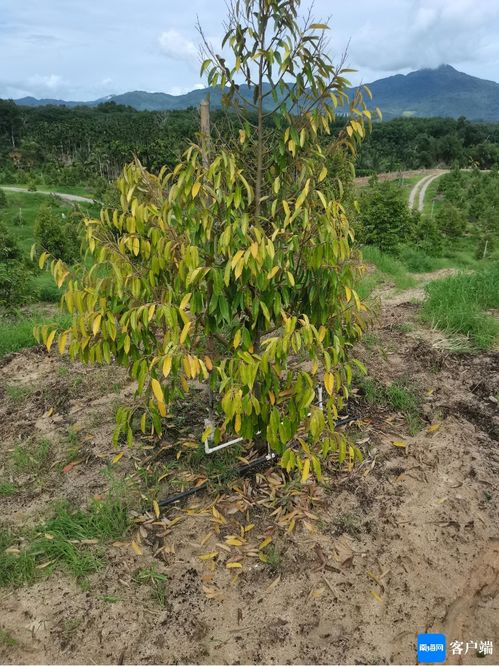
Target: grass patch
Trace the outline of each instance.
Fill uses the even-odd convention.
[[[151,595],[154,601],[162,607],[166,607],[167,597],[167,576],[159,572],[155,566],[148,568],[140,569],[136,571],[133,577],[135,582],[140,585],[148,585],[151,589]]]
[[[17,487],[14,483],[7,481],[0,481],[0,497],[4,496],[9,496],[15,494],[17,491]]]
[[[18,404],[23,402],[32,395],[33,389],[30,387],[8,385],[5,388],[5,393],[8,399],[12,402]]]
[[[403,263],[394,257],[388,254],[383,252],[374,246],[365,246],[362,251],[364,262],[375,265],[379,272],[390,279],[395,284],[396,288],[403,290],[416,286],[416,280],[411,276],[407,274],[407,270]]]
[[[0,645],[2,645],[8,647],[13,647],[17,645],[17,640],[13,638],[11,634],[5,630],[0,628]]]
[[[422,306],[421,313],[422,319],[450,335],[461,334],[467,336],[478,349],[487,349],[493,346],[499,335],[499,321],[485,310],[499,308],[499,262],[495,262],[471,275],[460,274],[430,283],[426,288],[426,298]]]
[[[33,329],[35,325],[45,323],[55,323],[62,327],[69,327],[70,319],[68,315],[56,314],[51,316],[35,309],[36,310],[26,312],[22,311],[13,315],[5,313],[0,318],[0,358],[10,353],[18,351],[22,349],[32,347],[38,344],[33,335]]]
[[[28,472],[31,468],[34,471],[39,472],[41,468],[45,467],[49,459],[52,443],[47,439],[42,439],[34,444],[31,441],[17,446],[14,450],[12,457],[12,461],[15,471],[19,473]]]
[[[423,426],[423,422],[421,416],[421,399],[417,391],[406,381],[398,381],[394,382],[388,386],[384,386],[373,378],[357,376],[356,381],[362,391],[368,403],[388,407],[395,411],[400,412],[404,415],[409,432],[413,435],[420,431]]]
[[[276,547],[277,546],[270,544],[264,551],[261,555],[265,564],[269,567],[271,571],[276,573],[280,571],[283,565],[282,556],[280,552]]]
[[[19,538],[5,530],[0,532],[0,587],[15,586],[30,584],[58,569],[82,579],[101,568],[104,556],[103,550],[88,543],[90,541],[102,544],[122,536],[128,530],[129,522],[127,509],[123,501],[111,495],[106,500],[100,501],[94,500],[87,510],[73,509],[66,503],[57,505],[52,518],[34,531]]]

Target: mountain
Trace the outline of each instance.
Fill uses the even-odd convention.
[[[373,101],[368,103],[372,107],[378,106],[386,119],[401,116],[430,117],[435,116],[459,117],[464,116],[472,120],[499,121],[499,83],[481,79],[458,71],[450,65],[443,65],[435,69],[423,69],[404,75],[400,74],[377,80],[368,85],[373,95]],[[212,108],[221,107],[221,94],[219,89],[210,89],[194,90],[186,94],[176,96],[158,92],[133,91],[118,95],[112,95],[89,102],[80,102],[49,99],[37,99],[30,97],[15,100],[17,104],[24,106],[38,106],[50,104],[71,106],[92,106],[111,101],[119,104],[128,105],[138,110],[154,110],[161,111],[197,107],[209,91]],[[248,86],[241,86],[241,92],[245,98],[251,99],[251,91]],[[267,99],[271,106],[271,97]]]
[[[457,117],[462,116],[475,120],[494,121],[499,120],[499,83],[482,79],[460,72],[449,65],[443,65],[435,69],[423,69],[404,75],[400,74],[377,80],[368,85],[373,95],[372,105],[380,108],[385,118],[404,116],[428,117],[439,116]]]

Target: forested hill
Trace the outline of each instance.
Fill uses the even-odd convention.
[[[457,118],[463,116],[472,120],[495,121],[499,120],[499,83],[478,78],[458,71],[450,65],[443,65],[435,69],[423,69],[404,75],[400,74],[378,80],[368,84],[373,96],[372,106],[378,106],[386,119],[400,116],[431,117],[450,117]]]
[[[378,80],[368,84],[373,94],[372,106],[378,106],[382,111],[385,118],[404,116],[427,117],[457,117],[464,116],[470,119],[489,121],[499,120],[499,84],[468,75],[458,71],[449,65],[443,65],[436,69],[422,69],[406,75],[400,74]],[[27,97],[16,100],[17,104],[23,106],[64,105],[68,107],[83,106],[95,106],[110,101],[139,110],[163,111],[168,110],[180,110],[198,106],[209,91],[212,108],[219,108],[221,104],[220,88],[212,89],[194,90],[186,94],[176,96],[159,92],[134,91],[86,102],[66,101],[54,99],[38,99]],[[252,99],[252,91],[244,84],[241,88],[242,96]],[[272,103],[270,95],[266,106]]]

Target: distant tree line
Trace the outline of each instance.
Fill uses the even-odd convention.
[[[178,111],[139,111],[109,101],[96,107],[19,107],[12,101],[0,100],[0,182],[28,182],[34,180],[42,183],[66,185],[113,180],[123,166],[137,156],[147,169],[157,171],[164,165],[173,166],[189,142],[199,130],[199,117],[197,108]],[[425,168],[441,165],[474,166],[485,169],[499,166],[499,123],[475,123],[462,118],[401,118],[373,124],[372,134],[364,143],[357,162],[357,174],[362,175],[390,171]],[[237,139],[238,131],[236,117],[215,110],[212,114],[214,137],[231,134]],[[337,125],[344,125],[340,117]]]

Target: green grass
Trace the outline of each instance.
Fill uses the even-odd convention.
[[[426,298],[422,306],[421,315],[423,320],[442,330],[449,335],[460,334],[467,336],[477,349],[487,349],[493,346],[499,336],[499,320],[485,311],[499,308],[499,261],[485,267],[470,275],[463,273],[430,283],[426,288]]]
[[[31,468],[38,473],[47,465],[50,455],[52,447],[51,441],[45,438],[35,442],[31,441],[16,446],[12,455],[12,463],[16,472],[21,473],[28,472]]]
[[[0,497],[4,496],[10,496],[16,493],[17,491],[17,486],[11,482],[7,481],[4,481],[0,480]]]
[[[140,585],[148,585],[151,589],[151,595],[155,602],[159,604],[161,607],[165,607],[167,599],[167,576],[159,572],[155,566],[152,567],[140,569],[136,571],[133,577],[135,582]]]
[[[52,518],[32,532],[16,536],[6,530],[0,531],[0,587],[28,585],[58,569],[81,579],[99,570],[102,566],[105,554],[102,548],[81,542],[97,539],[100,545],[124,535],[130,526],[127,509],[122,500],[111,495],[106,500],[100,501],[94,500],[87,510],[73,509],[66,503],[56,505]],[[19,550],[6,552],[8,548]]]
[[[70,319],[68,315],[57,314],[50,316],[38,308],[34,307],[23,310],[16,314],[3,313],[0,317],[0,358],[10,353],[18,351],[25,348],[34,346],[38,344],[33,335],[33,329],[35,325],[45,323],[56,323],[61,326],[68,326]]]
[[[28,398],[30,397],[33,392],[34,388],[32,387],[9,385],[5,386],[5,393],[8,399],[12,402],[17,404],[22,403]]]
[[[411,435],[415,434],[422,428],[423,424],[421,416],[421,398],[415,388],[407,381],[398,380],[387,386],[384,386],[374,378],[358,376],[356,382],[362,391],[368,403],[388,407],[404,415],[408,429]]]
[[[416,281],[412,276],[408,275],[407,270],[403,263],[394,257],[388,254],[383,252],[374,246],[364,246],[362,251],[364,262],[375,265],[379,272],[390,279],[398,289],[407,289],[416,285]]]
[[[13,638],[11,634],[7,631],[3,629],[0,628],[0,645],[2,645],[8,647],[13,647],[17,644],[17,640]]]

